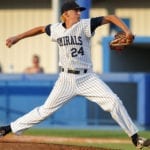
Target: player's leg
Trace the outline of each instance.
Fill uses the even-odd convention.
[[[79,89],[78,88],[79,94],[80,94],[84,96],[90,100],[96,103],[104,110],[110,112],[110,113],[112,117],[120,126],[128,135],[130,137],[132,137],[132,140],[135,139],[133,143],[136,145],[138,144],[139,138],[137,133],[138,131],[137,127],[135,126],[127,112],[123,104],[116,94],[114,94],[110,88],[101,80],[94,74],[89,74],[89,75],[84,77],[84,80],[82,79],[78,81]],[[149,142],[149,140],[143,139],[143,145],[145,144],[144,142]]]
[[[53,113],[63,105],[70,100],[70,98],[74,96],[74,87],[73,82],[68,79],[67,81],[65,78],[68,78],[62,73],[60,77],[55,84],[55,85],[52,91],[47,99],[43,105],[34,109],[30,112],[19,118],[13,122],[11,124],[11,128],[12,132],[18,134],[27,129],[31,127],[45,119]],[[1,133],[1,129],[3,128],[0,128],[0,134],[5,135],[5,133]],[[6,133],[8,131],[7,129]]]

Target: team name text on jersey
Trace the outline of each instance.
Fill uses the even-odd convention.
[[[82,37],[80,36],[63,36],[65,37],[61,37],[57,39],[57,42],[59,45],[60,46],[75,45],[82,45]]]

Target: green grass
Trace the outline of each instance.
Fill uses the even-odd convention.
[[[83,138],[87,137],[94,138],[119,138],[124,139],[129,137],[124,133],[125,132],[119,130],[113,131],[109,130],[111,131],[101,130],[81,130],[65,129],[31,129],[29,130],[28,130],[24,133],[27,135],[43,136],[47,136],[64,137],[78,137]],[[150,137],[150,131],[143,131],[139,133],[141,134],[140,135],[144,136],[145,137]]]
[[[110,131],[88,130],[80,130],[64,129],[33,129],[26,131],[25,134],[30,135],[38,135],[36,136],[41,135],[47,136],[64,137],[78,137],[83,138],[87,137],[94,138],[111,138],[109,137],[114,138],[127,138],[127,135],[125,134],[121,131]]]
[[[125,139],[129,139],[127,135],[122,131],[117,130],[113,131],[97,130],[81,130],[63,129],[32,129],[28,130],[23,134],[28,135],[42,136],[57,137],[69,137],[73,138],[77,137],[82,138],[110,138]],[[102,147],[115,149],[124,150],[135,150],[135,147],[131,144],[122,144],[124,143],[116,144],[109,143],[103,144],[96,143],[90,144],[83,143],[79,144],[79,143],[75,145],[79,145],[89,146],[98,147]],[[149,137],[150,139],[150,131],[144,131],[140,132],[140,135],[145,137],[147,138]],[[76,143],[68,143],[73,145]],[[65,144],[69,144],[67,143],[62,143]],[[143,150],[147,150],[149,149],[145,149]]]

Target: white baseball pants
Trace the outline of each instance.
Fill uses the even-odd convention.
[[[138,130],[130,118],[125,108],[122,103],[119,99],[116,94],[114,94],[110,88],[94,73],[92,72],[85,74],[77,75],[64,72],[60,73],[59,77],[55,84],[53,89],[47,99],[43,105],[34,109],[30,112],[19,118],[15,121],[11,123],[12,132],[18,134],[27,129],[47,118],[49,116],[66,103],[73,97],[77,95],[80,95],[85,97],[89,100],[96,103],[104,110],[110,112],[110,113],[112,117],[128,135],[129,136],[131,136],[138,132]]]

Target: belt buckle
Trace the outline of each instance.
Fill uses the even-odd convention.
[[[80,74],[80,71],[76,70],[72,70],[68,69],[68,73],[79,74]]]
[[[88,70],[86,69],[81,70],[77,70],[67,69],[66,72],[69,73],[76,74],[87,73]],[[61,66],[61,71],[64,72],[65,72],[65,69],[62,67]]]

